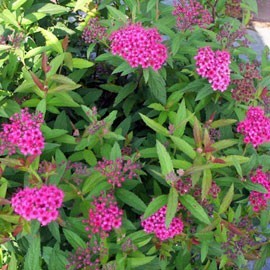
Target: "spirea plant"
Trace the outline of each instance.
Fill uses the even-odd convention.
[[[270,253],[269,229],[270,171],[270,71],[269,48],[265,48],[260,58],[250,47],[252,39],[247,30],[251,18],[257,11],[256,0],[210,0],[206,1],[176,0],[171,6],[160,0],[72,0],[50,1],[3,0],[0,4],[0,191],[0,268],[4,270],[22,269],[27,270],[102,269],[129,270],[152,269],[171,270],[262,269]]]

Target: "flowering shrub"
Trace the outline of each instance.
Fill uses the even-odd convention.
[[[176,0],[172,6],[158,0],[119,0],[93,1],[89,0],[41,1],[10,0],[1,2],[0,9],[0,100],[1,104],[0,113],[0,269],[48,270],[99,269],[135,270],[146,269],[175,269],[179,270],[200,269],[248,269],[252,263],[254,270],[262,270],[269,253],[269,193],[270,94],[270,62],[267,47],[259,58],[249,46],[253,39],[248,35],[247,25],[252,14],[257,12],[256,0],[230,1],[191,1]]]

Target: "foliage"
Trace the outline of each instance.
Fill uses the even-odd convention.
[[[45,141],[41,155],[30,155],[21,151],[10,153],[3,151],[0,160],[0,268],[32,270],[45,269],[156,269],[245,269],[248,261],[256,259],[255,269],[261,270],[270,251],[269,234],[269,206],[270,182],[269,144],[267,135],[258,145],[246,144],[237,126],[243,122],[250,107],[260,106],[265,111],[264,121],[268,125],[270,78],[268,47],[264,50],[260,64],[256,59],[256,53],[245,45],[251,38],[244,32],[252,13],[257,12],[256,0],[233,1],[215,0],[201,1],[200,9],[206,8],[209,16],[201,29],[196,25],[179,30],[179,18],[172,14],[174,7],[157,0],[108,0],[98,1],[84,0],[40,1],[11,0],[0,2],[0,83],[1,149],[6,150],[9,136],[14,129],[3,129],[13,116],[22,119],[21,112],[28,111],[44,118],[35,127],[40,128]],[[62,206],[48,225],[41,224],[28,213],[22,218],[12,205],[12,198],[22,189],[40,190],[46,186],[55,186],[65,193]],[[147,69],[142,67],[147,58],[140,58],[138,64],[129,62],[138,59],[139,46],[130,45],[129,49],[137,52],[127,57],[117,41],[115,51],[111,50],[110,35],[119,29],[124,33],[132,23],[141,34],[148,32],[151,46],[148,53],[156,53],[151,61],[156,61],[162,47],[162,58],[157,65],[147,63]],[[199,49],[209,47],[213,55],[226,52],[230,57],[230,84],[226,90],[212,89],[210,80],[222,77],[223,73],[201,77],[195,57]],[[249,195],[263,198],[264,207],[255,209]],[[16,136],[22,137],[29,124],[22,121],[21,125]],[[250,87],[247,93],[236,90],[242,86],[242,80]],[[49,195],[38,206],[48,210],[45,201],[54,199]],[[156,236],[141,225],[153,225],[152,232],[159,231]],[[153,222],[161,211],[158,229]],[[16,209],[26,206],[21,197]],[[168,233],[172,237],[159,237],[160,231]],[[213,72],[220,66],[218,61],[211,67]],[[167,61],[163,62],[165,45],[167,49]],[[31,208],[38,205],[28,197]],[[260,122],[253,131],[260,130]],[[200,67],[205,67],[205,59]]]

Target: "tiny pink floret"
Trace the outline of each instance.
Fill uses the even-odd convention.
[[[40,189],[36,188],[31,188],[27,187],[17,193],[12,197],[11,202],[13,208],[15,212],[24,218],[29,221],[36,219],[44,226],[57,219],[59,215],[58,209],[62,206],[64,196],[64,192],[60,189],[55,186],[51,186],[43,185]]]

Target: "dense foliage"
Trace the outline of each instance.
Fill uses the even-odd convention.
[[[270,168],[270,119],[269,115],[270,65],[267,47],[260,60],[248,44],[252,41],[246,30],[252,14],[257,12],[256,0],[187,0],[179,0],[170,6],[158,0],[61,0],[57,1],[15,0],[1,0],[0,5],[0,122],[1,126],[0,147],[0,269],[46,270],[77,269],[175,269],[179,270],[200,269],[246,269],[248,261],[255,261],[254,269],[261,270],[270,254],[269,230]]]

